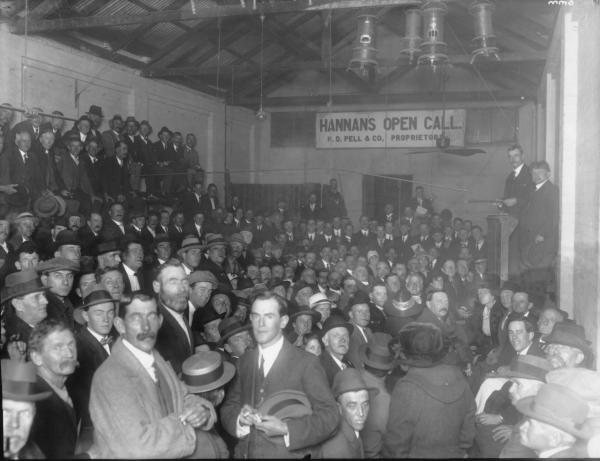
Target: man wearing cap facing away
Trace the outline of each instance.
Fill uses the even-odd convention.
[[[213,406],[206,400],[190,394],[170,366],[154,348],[158,331],[163,320],[155,300],[146,295],[135,293],[131,300],[120,304],[115,326],[121,337],[112,348],[110,357],[99,367],[93,378],[90,399],[90,412],[94,428],[94,443],[88,452],[92,458],[179,458],[189,456],[193,458],[195,450],[200,449],[205,442],[204,431],[212,428],[216,419]]]
[[[321,338],[325,348],[319,358],[328,380],[329,385],[332,385],[335,375],[340,371],[346,368],[353,367],[352,363],[345,358],[349,350],[350,336],[354,330],[353,325],[345,321],[345,319],[339,315],[331,315],[324,323],[321,332]]]
[[[247,349],[251,347],[253,343],[250,333],[252,326],[249,324],[243,324],[235,317],[230,317],[221,321],[218,326],[220,337],[219,346],[223,348],[225,357],[229,362],[235,365],[238,362],[239,358],[243,356]]]
[[[111,333],[115,312],[116,303],[107,291],[97,288],[84,297],[81,314],[86,324],[85,328],[81,328],[76,336],[78,363],[76,370],[67,381],[67,387],[73,399],[74,406],[81,419],[81,426],[78,445],[82,452],[91,446],[93,435],[93,428],[89,410],[89,399],[93,375],[98,368],[110,356],[110,348],[115,339]]]
[[[48,316],[46,308],[48,302],[45,295],[45,289],[34,270],[23,272],[17,272],[7,276],[1,295],[2,304],[10,302],[10,307],[7,307],[6,318],[6,335],[7,341],[3,347],[3,356],[22,361],[27,360],[27,345],[33,328]]]
[[[311,453],[317,445],[327,439],[335,430],[339,422],[339,414],[322,368],[314,356],[291,345],[283,336],[283,330],[289,320],[285,300],[269,292],[257,296],[253,303],[250,318],[258,347],[251,351],[247,351],[237,364],[237,373],[221,410],[221,415],[224,428],[239,439],[233,457],[266,458],[286,458],[302,456]],[[312,408],[312,414],[284,421],[278,417],[260,413],[258,409],[264,401],[277,392],[285,389],[303,392],[308,399]]]
[[[40,449],[29,437],[31,428],[36,412],[36,402],[46,399],[50,396],[50,392],[41,389],[37,382],[35,366],[31,362],[26,363],[12,360],[2,359],[1,364],[3,424],[3,455],[5,459],[40,459],[44,456]]]
[[[73,310],[73,306],[69,298],[69,295],[73,286],[74,278],[74,273],[79,270],[78,266],[66,258],[58,257],[43,262],[38,265],[36,270],[41,276],[42,283],[47,289],[48,307],[47,305],[48,318],[63,322],[72,329],[74,327]]]
[[[380,392],[376,388],[367,386],[359,371],[355,369],[349,368],[342,371],[335,376],[332,389],[341,417],[337,432],[334,436],[323,443],[320,450],[320,457],[327,459],[333,458],[348,459],[363,459],[365,455],[360,435],[360,431],[364,428],[367,417],[370,411],[370,398],[375,396]]]
[[[71,329],[63,322],[50,319],[46,319],[38,324],[33,330],[29,342],[29,352],[31,360],[37,369],[38,382],[44,390],[51,391],[50,397],[39,403],[31,432],[32,440],[40,447],[46,458],[66,459],[75,456],[78,428],[78,417],[65,383],[69,376],[74,372],[77,362],[77,350],[74,336]]]

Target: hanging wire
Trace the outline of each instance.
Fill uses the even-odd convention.
[[[217,47],[218,45],[217,56],[217,64],[216,83],[216,87],[215,94],[218,98],[220,90],[220,83],[220,77],[221,55],[221,31],[222,19],[218,18],[217,22],[218,34],[218,42]]]
[[[261,26],[261,30],[260,41],[261,45],[260,56],[260,110],[262,113],[263,107],[263,75],[264,53],[264,22],[265,16],[262,12],[260,16]]]
[[[333,66],[333,56],[332,47],[333,49],[332,41],[333,19],[333,12],[334,11],[330,10],[329,27],[329,97],[327,105],[329,107],[331,107],[333,103],[332,99],[333,83],[333,74],[332,70]]]

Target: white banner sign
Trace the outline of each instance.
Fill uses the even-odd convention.
[[[444,126],[442,127],[442,110],[367,112],[316,113],[316,147],[322,149],[355,148],[408,148],[435,147],[437,138],[441,136],[443,127],[444,133],[450,140],[450,146],[464,146],[466,109],[445,110]]]

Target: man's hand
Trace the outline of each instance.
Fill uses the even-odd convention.
[[[492,430],[493,436],[492,436],[494,441],[505,443],[509,440],[511,436],[513,431],[513,427],[508,425],[500,425]]]
[[[16,360],[22,362],[26,361],[27,350],[27,346],[25,342],[17,340],[14,340],[7,343],[7,350],[10,360]]]
[[[7,185],[0,185],[0,192],[6,193],[7,195],[11,195],[17,192],[16,186],[17,188],[18,184],[9,184]]]
[[[203,425],[207,421],[210,416],[210,410],[202,405],[194,405],[186,409],[180,417],[180,420],[185,424],[190,424],[194,428],[198,428]]]
[[[517,202],[517,199],[515,198],[507,198],[503,200],[502,201],[502,202],[505,206],[510,207],[515,206]]]
[[[257,411],[257,410],[246,404],[241,409],[239,421],[241,425],[247,426],[251,426],[261,422],[261,418]]]
[[[119,203],[123,203],[125,200],[125,196],[123,194],[119,194],[117,197],[117,202]]]
[[[282,436],[288,434],[288,428],[287,424],[278,418],[274,416],[268,415],[263,416],[261,421],[255,424],[255,427],[259,430],[263,432],[268,436]]]
[[[544,238],[543,236],[538,234],[538,235],[535,236],[534,241],[537,244],[544,242]]]
[[[500,424],[503,420],[502,416],[501,415],[493,414],[483,413],[479,415],[477,415],[477,420],[480,424],[487,425],[495,425]]]

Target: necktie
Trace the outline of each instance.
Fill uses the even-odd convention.
[[[164,416],[168,415],[174,411],[171,400],[171,396],[169,388],[163,375],[158,368],[154,362],[152,365],[156,379],[156,386],[159,400]]]
[[[102,338],[100,342],[102,346],[106,346],[107,345],[110,347],[112,344],[113,340],[111,336],[106,336]]]
[[[25,165],[28,162],[29,158],[28,153],[24,153],[23,158]]]
[[[263,378],[263,380],[265,376],[264,369],[264,357],[265,356],[261,355],[259,369],[259,376]]]

